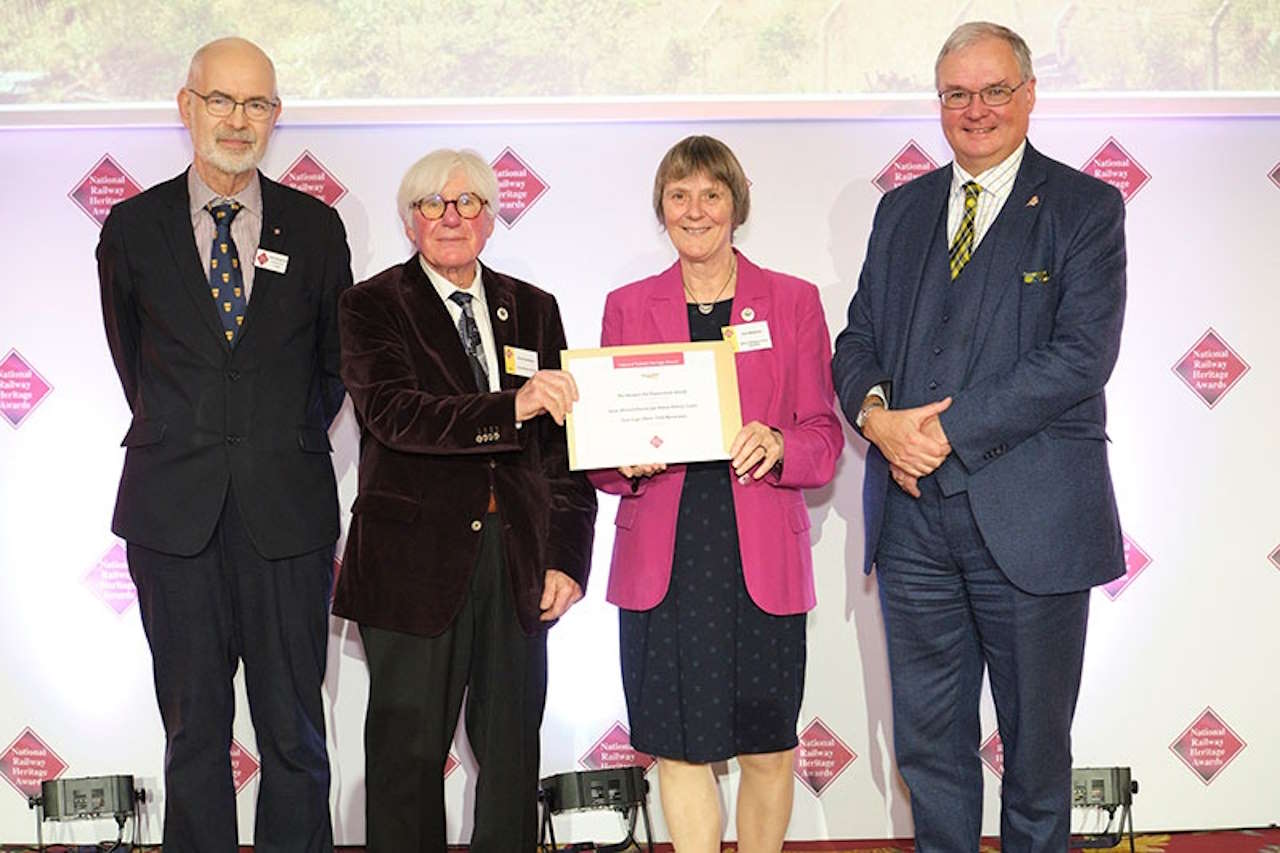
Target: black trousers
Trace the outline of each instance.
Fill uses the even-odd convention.
[[[365,729],[367,842],[368,853],[444,853],[446,844],[443,772],[466,692],[466,732],[479,767],[470,850],[474,853],[530,853],[536,848],[539,732],[546,694],[546,632],[525,636],[516,617],[502,546],[499,515],[486,515],[480,555],[463,608],[449,628],[439,636],[423,637],[361,625],[361,629],[370,675],[370,691]]]
[[[166,853],[233,853],[238,850],[235,797],[229,754],[235,705],[232,679],[243,660],[248,700],[261,762],[254,839],[257,853],[327,853],[333,849],[328,797],[330,781],[321,693],[326,661],[328,606],[333,570],[333,546],[292,558],[268,561],[251,544],[233,494],[229,493],[212,539],[198,555],[187,557],[165,554],[129,542],[128,565],[138,592],[142,622],[151,648],[157,698],[166,737],[163,846]]]

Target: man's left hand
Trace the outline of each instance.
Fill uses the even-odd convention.
[[[565,573],[555,569],[547,569],[545,573],[543,591],[540,603],[541,621],[552,621],[558,619],[573,605],[582,599],[583,593],[579,584]]]

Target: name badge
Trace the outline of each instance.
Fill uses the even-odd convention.
[[[767,321],[744,323],[722,327],[722,338],[731,344],[735,352],[749,352],[759,350],[772,349],[771,337]]]
[[[506,373],[527,378],[533,376],[538,370],[538,355],[536,351],[505,345],[503,349],[505,368]]]
[[[287,255],[264,249],[259,249],[254,257],[254,267],[264,269],[281,274],[285,273],[289,259]]]

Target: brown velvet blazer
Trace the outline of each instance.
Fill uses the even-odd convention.
[[[595,491],[583,475],[569,472],[564,431],[545,414],[516,427],[514,397],[525,379],[502,371],[499,393],[479,392],[453,321],[415,256],[350,289],[340,301],[341,372],[361,425],[359,487],[335,597],[334,613],[366,625],[431,637],[445,631],[462,607],[477,558],[491,488],[497,500],[513,597],[520,622],[527,635],[540,630],[539,605],[546,569],[559,569],[586,588],[596,513]],[[504,344],[537,351],[541,368],[558,368],[565,338],[555,298],[533,286],[482,266],[482,278],[501,370]]]

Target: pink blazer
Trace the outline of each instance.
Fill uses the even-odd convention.
[[[802,280],[759,268],[738,253],[738,281],[732,307],[733,323],[744,322],[743,313],[768,323],[773,348],[736,354],[742,422],[756,420],[782,431],[784,442],[783,472],[741,484],[731,480],[745,582],[752,599],[766,612],[782,615],[806,612],[816,604],[809,537],[810,519],[800,490],[825,485],[831,478],[845,439],[834,409],[828,332],[816,287]],[[603,491],[621,496],[606,599],[622,608],[645,611],[662,602],[671,577],[677,515],[686,466],[674,464],[664,472],[641,481],[633,493],[631,481],[612,469],[589,472],[590,480]],[[662,273],[615,290],[606,299],[601,346],[688,341],[690,336],[684,291],[678,262]]]

